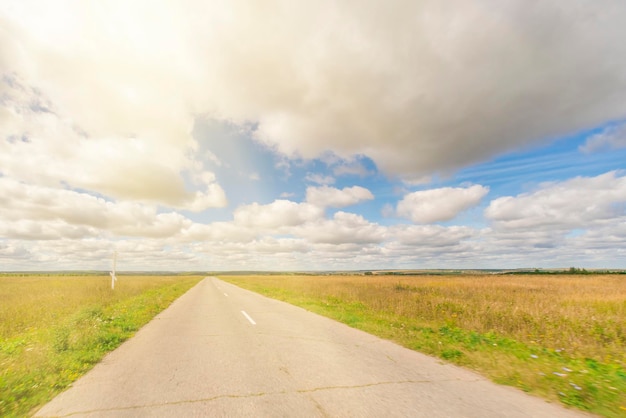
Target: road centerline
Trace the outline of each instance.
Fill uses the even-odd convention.
[[[243,309],[241,312],[252,325],[256,325],[256,323]]]

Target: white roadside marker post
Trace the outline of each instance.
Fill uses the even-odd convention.
[[[111,287],[113,291],[115,287],[115,283],[117,280],[115,273],[116,271],[116,262],[117,252],[114,252],[112,262],[112,271],[110,272],[111,280]]]

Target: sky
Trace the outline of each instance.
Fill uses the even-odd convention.
[[[4,0],[0,5],[0,271],[45,270],[108,270],[115,252],[118,270],[216,271],[223,270],[340,270],[462,268],[626,268],[626,2],[619,0],[577,0],[572,2],[459,0],[351,0],[105,1],[56,1]]]

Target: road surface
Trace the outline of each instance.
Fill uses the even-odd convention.
[[[288,304],[273,300],[209,277],[186,293],[72,386],[41,409],[35,416],[110,417],[127,416],[180,417],[205,416],[242,417],[495,417],[581,417],[588,416],[533,397],[509,387],[498,386],[469,371],[453,366]]]

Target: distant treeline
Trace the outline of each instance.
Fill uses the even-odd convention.
[[[582,268],[571,267],[566,270],[544,270],[540,269],[519,271],[509,271],[503,272],[500,274],[528,274],[551,275],[561,275],[565,274],[580,275],[596,275],[600,274],[604,275],[609,274],[626,274],[626,270],[608,270],[597,269],[589,270]]]
[[[222,276],[257,275],[300,275],[304,276],[335,275],[417,276],[482,275],[486,274],[503,275],[562,275],[566,274],[579,275],[589,275],[626,274],[626,270],[612,269],[594,269],[588,270],[584,268],[571,267],[567,269],[542,269],[536,268],[507,270],[503,269],[473,269],[463,270],[459,269],[451,270],[370,270],[338,271],[303,271],[299,272],[275,271],[225,271],[221,272],[193,271],[178,272],[174,271],[123,271],[117,272],[117,276],[205,276],[218,275]],[[109,276],[109,271],[18,271],[14,272],[0,272],[0,277],[53,276]]]
[[[38,276],[48,277],[61,276],[74,276],[79,277],[92,276],[96,277],[101,276],[109,276],[109,271],[17,271],[15,272],[0,272],[0,277],[6,276],[15,277]],[[190,276],[207,275],[207,272],[195,272],[149,271],[119,271],[115,274],[119,276]]]

